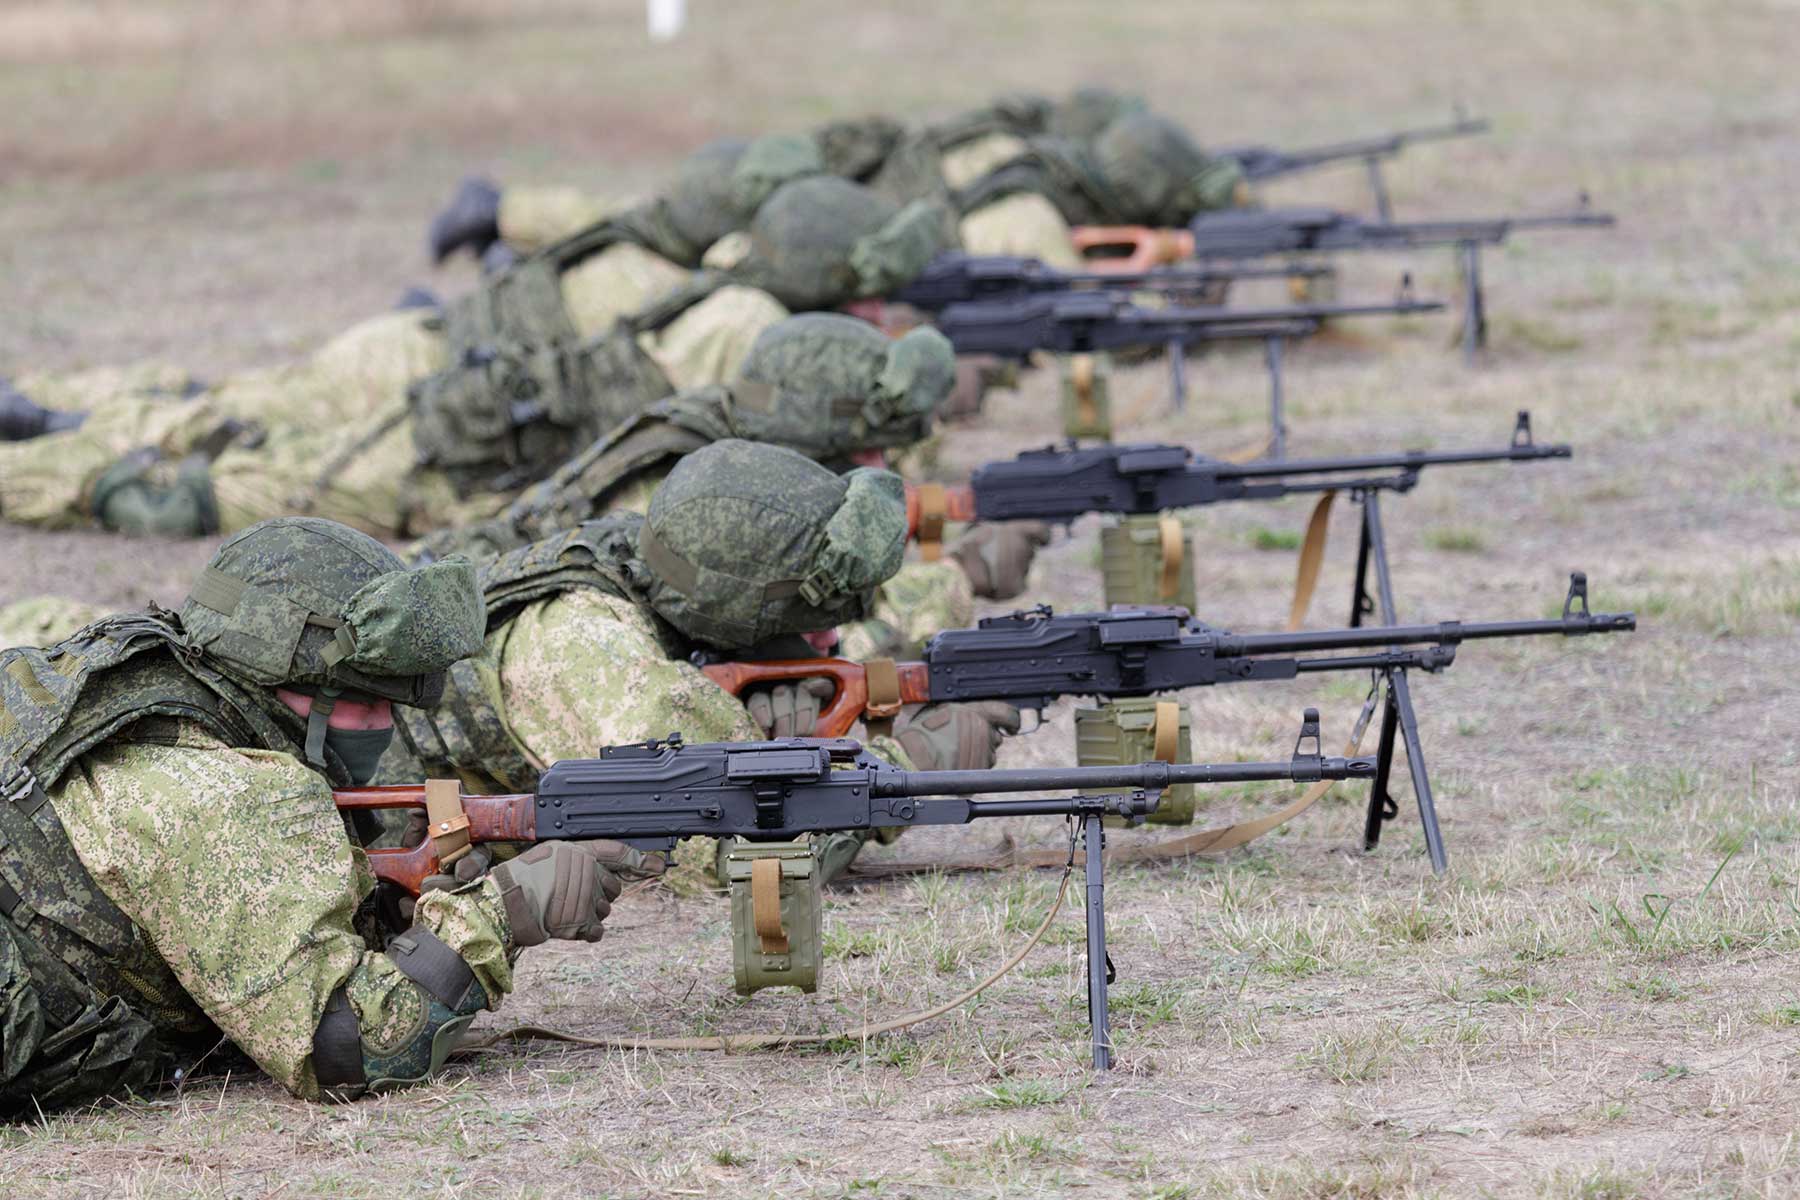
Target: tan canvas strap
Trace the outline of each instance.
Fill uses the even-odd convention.
[[[1269,434],[1253,443],[1219,456],[1220,461],[1239,465],[1257,460],[1267,456],[1274,444],[1274,434]]]
[[[760,858],[751,863],[751,894],[753,927],[758,937],[761,952],[765,954],[785,954],[789,952],[790,943],[782,924],[780,886],[782,866],[780,860],[773,858]]]
[[[1287,627],[1290,631],[1302,628],[1316,588],[1328,537],[1328,522],[1336,491],[1328,490],[1319,497],[1309,519],[1298,561],[1294,594]]]
[[[917,539],[923,559],[928,562],[939,561],[943,552],[942,538],[947,518],[947,492],[945,486],[939,483],[926,483],[917,486],[919,513],[917,532]]]
[[[595,1049],[616,1050],[688,1050],[728,1052],[865,1041],[942,1016],[976,998],[1009,973],[1040,944],[1052,926],[1065,901],[1072,872],[1066,849],[1061,857],[1065,869],[1056,895],[1045,917],[1023,946],[981,981],[948,1000],[930,1008],[857,1028],[820,1033],[796,1034],[763,1032],[702,1037],[659,1038],[589,1037],[541,1026],[523,1025],[460,1041],[452,1056],[477,1053],[512,1040],[546,1040]]]
[[[1158,596],[1165,601],[1174,601],[1180,594],[1180,581],[1185,553],[1185,541],[1181,524],[1176,517],[1165,515],[1159,519],[1158,527],[1160,542],[1160,570],[1158,588]]]
[[[1069,358],[1070,381],[1076,403],[1076,413],[1078,424],[1085,430],[1092,430],[1100,427],[1101,420],[1095,397],[1095,384],[1097,373],[1096,358],[1091,354],[1075,354]]]
[[[902,700],[896,661],[890,658],[870,659],[863,663],[866,693],[864,720],[870,736],[885,736],[891,733],[894,720],[902,709]]]
[[[1155,704],[1153,724],[1153,758],[1157,761],[1172,764],[1176,762],[1180,721],[1180,707],[1176,702],[1159,701]]]
[[[428,832],[440,872],[470,852],[470,821],[464,809],[459,781],[451,779],[426,780],[424,787]]]

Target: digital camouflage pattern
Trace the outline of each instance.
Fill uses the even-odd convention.
[[[1028,192],[1046,197],[1070,225],[1108,224],[1182,225],[1201,212],[1229,206],[1241,195],[1242,172],[1235,160],[1210,158],[1177,124],[1141,111],[1121,116],[1090,141],[1048,136],[1030,139],[1026,152],[956,192],[957,205],[965,215],[1011,195]]]
[[[934,562],[910,561],[878,587],[867,618],[841,627],[837,655],[860,662],[873,658],[918,658],[925,642],[943,629],[966,628],[974,622],[974,599],[967,576],[953,560],[945,559]]]
[[[924,200],[903,206],[866,187],[834,176],[816,176],[793,181],[774,191],[747,226],[749,253],[733,270],[735,279],[767,291],[791,311],[831,309],[855,298],[877,296],[913,278],[939,251],[956,248],[947,230],[946,213]]]
[[[695,640],[726,649],[745,649],[779,636],[833,628],[865,614],[873,587],[899,569],[906,532],[904,489],[897,475],[861,467],[841,477],[792,450],[737,439],[709,444],[682,459],[652,498],[639,539],[639,553],[656,580],[648,599],[660,616]]]
[[[182,625],[191,642],[225,673],[256,686],[301,685],[337,687],[385,697],[403,704],[434,703],[442,687],[442,673],[454,662],[479,650],[485,631],[485,612],[472,563],[456,557],[421,568],[408,568],[393,552],[357,530],[314,518],[280,518],[258,524],[221,544],[180,610]]]
[[[365,860],[348,842],[325,780],[285,753],[233,748],[183,723],[170,744],[110,744],[85,756],[84,767],[51,796],[73,845],[97,884],[155,947],[179,986],[178,994],[161,985],[141,1005],[163,1028],[212,1023],[282,1085],[308,1099],[320,1095],[310,1062],[314,1032],[330,994],[343,983],[372,1047],[390,1044],[417,1030],[423,1003],[418,988],[355,932],[353,918],[374,885]],[[488,884],[473,891],[422,898],[414,919],[462,955],[493,1004],[512,987],[504,909],[495,890]]]
[[[421,541],[413,555],[427,561],[458,551],[478,558],[499,554],[619,509],[644,511],[651,491],[680,457],[711,442],[732,438],[783,445],[834,467],[847,467],[853,454],[870,449],[910,445],[928,434],[932,412],[945,400],[954,381],[955,357],[945,338],[925,328],[892,340],[864,321],[836,314],[805,314],[776,323],[756,338],[733,385],[696,389],[665,400],[595,442],[521,496],[498,517],[439,532]]]

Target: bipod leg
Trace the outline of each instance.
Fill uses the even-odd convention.
[[[1434,873],[1441,874],[1447,869],[1447,859],[1425,762],[1406,672],[1401,668],[1389,673],[1389,689],[1401,736],[1406,751],[1411,779],[1417,801],[1428,852]]]
[[[1366,171],[1380,222],[1384,224],[1392,224],[1393,220],[1390,199],[1387,191],[1379,157],[1373,154],[1365,158]]]
[[[1112,965],[1106,949],[1103,867],[1104,828],[1102,815],[1088,812],[1083,818],[1083,836],[1086,882],[1086,945],[1088,976],[1088,1002],[1092,1039],[1092,1060],[1095,1070],[1108,1070],[1112,1065],[1112,1049],[1108,1009],[1108,985],[1113,977]]]
[[[1269,457],[1275,460],[1285,459],[1285,440],[1286,434],[1283,367],[1284,337],[1272,336],[1266,340],[1265,351],[1270,383],[1270,406],[1271,448]]]
[[[1361,506],[1359,521],[1359,542],[1356,568],[1353,583],[1353,600],[1349,623],[1350,627],[1361,627],[1364,618],[1375,613],[1375,602],[1368,589],[1368,577],[1372,547],[1368,504],[1373,498],[1372,493],[1366,493],[1355,498]]]
[[[1391,796],[1389,788],[1398,714],[1391,672],[1385,672],[1383,713],[1376,755],[1376,772],[1371,784],[1365,824],[1364,852],[1372,852],[1378,847],[1383,823],[1397,816],[1398,806]]]
[[[1379,789],[1384,810],[1395,807],[1386,792],[1393,737],[1388,718],[1390,714],[1407,752],[1409,770],[1434,873],[1442,874],[1448,864],[1424,758],[1406,670],[1397,668],[1386,671],[1389,703],[1384,719],[1381,754],[1386,756],[1378,763],[1379,788],[1372,788],[1370,823],[1374,823],[1375,797]],[[1372,491],[1363,498],[1364,532],[1376,588],[1377,610],[1384,624],[1398,624],[1398,618],[1380,513],[1379,495]]]
[[[1166,355],[1169,363],[1171,392],[1171,409],[1178,412],[1185,410],[1187,396],[1185,345],[1180,338],[1169,340],[1166,344]]]
[[[1486,345],[1486,327],[1484,297],[1481,273],[1479,244],[1471,239],[1460,242],[1461,263],[1465,286],[1465,318],[1463,332],[1463,347],[1465,363],[1472,364],[1478,351]]]

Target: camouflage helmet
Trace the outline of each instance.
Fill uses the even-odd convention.
[[[784,447],[727,438],[694,451],[682,459],[652,495],[639,537],[639,555],[653,577],[647,600],[655,611],[689,638],[725,649],[744,650],[784,635],[824,630],[863,617],[872,601],[874,588],[900,569],[907,526],[903,484],[890,472],[861,468],[841,476]]]
[[[1122,217],[1129,222],[1153,225],[1181,225],[1209,204],[1205,203],[1222,185],[1228,193],[1235,180],[1221,180],[1218,166],[1178,124],[1145,111],[1124,115],[1107,126],[1094,143],[1094,155],[1100,173],[1123,206]]]
[[[749,144],[741,139],[722,139],[706,144],[683,159],[676,169],[675,178],[664,196],[665,209],[676,231],[700,252],[727,234],[743,227],[755,208],[739,208],[733,197],[734,173]]]
[[[1147,105],[1141,96],[1096,86],[1077,88],[1064,100],[1053,105],[1046,122],[1046,132],[1052,136],[1089,142],[1098,137],[1113,123],[1123,117],[1147,111]]]
[[[751,142],[738,159],[732,171],[731,182],[732,203],[745,215],[754,213],[775,190],[785,183],[823,172],[824,163],[817,144],[812,137],[796,134],[773,134],[762,136]]]
[[[258,686],[315,689],[330,697],[347,690],[425,708],[436,704],[442,695],[446,668],[481,649],[485,632],[485,609],[473,564],[456,556],[413,570],[377,540],[334,521],[289,516],[260,522],[225,540],[193,585],[180,613],[183,628],[211,664],[230,677]]]
[[[776,189],[757,211],[748,228],[748,255],[737,272],[744,281],[765,289],[792,311],[829,309],[853,299],[878,295],[912,279],[945,245],[943,210],[928,201],[914,201],[903,208],[867,187],[832,175],[818,175],[792,181]]]
[[[763,331],[751,347],[732,386],[738,425],[746,438],[789,446],[816,460],[843,459],[863,450],[911,445],[929,435],[932,416],[954,385],[955,361],[951,345],[937,330],[921,327],[892,340],[866,321],[840,314],[810,313],[787,318]]]

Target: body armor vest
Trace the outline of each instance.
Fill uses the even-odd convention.
[[[535,762],[504,722],[497,659],[486,653],[460,661],[449,668],[443,700],[433,710],[395,708],[396,729],[413,761],[405,762],[398,756],[385,757],[379,780],[393,783],[395,771],[420,772],[412,779],[456,775],[472,792],[532,791],[547,764]],[[621,512],[514,551],[485,565],[481,573],[490,633],[512,619],[526,604],[578,588],[590,588],[642,605],[651,580],[636,552],[642,517]],[[679,637],[659,621],[658,625],[670,639]]]
[[[77,856],[48,796],[81,756],[110,738],[156,741],[174,736],[177,721],[194,721],[229,745],[295,751],[292,739],[250,695],[206,666],[169,613],[154,611],[108,618],[49,648],[18,648],[0,652],[0,965],[24,974],[51,1031],[21,1077],[0,1077],[0,1114],[22,1099],[62,1103],[155,1083],[173,1060],[160,1031],[216,1037],[210,1023],[193,1012],[175,978],[139,929],[100,889]]]

